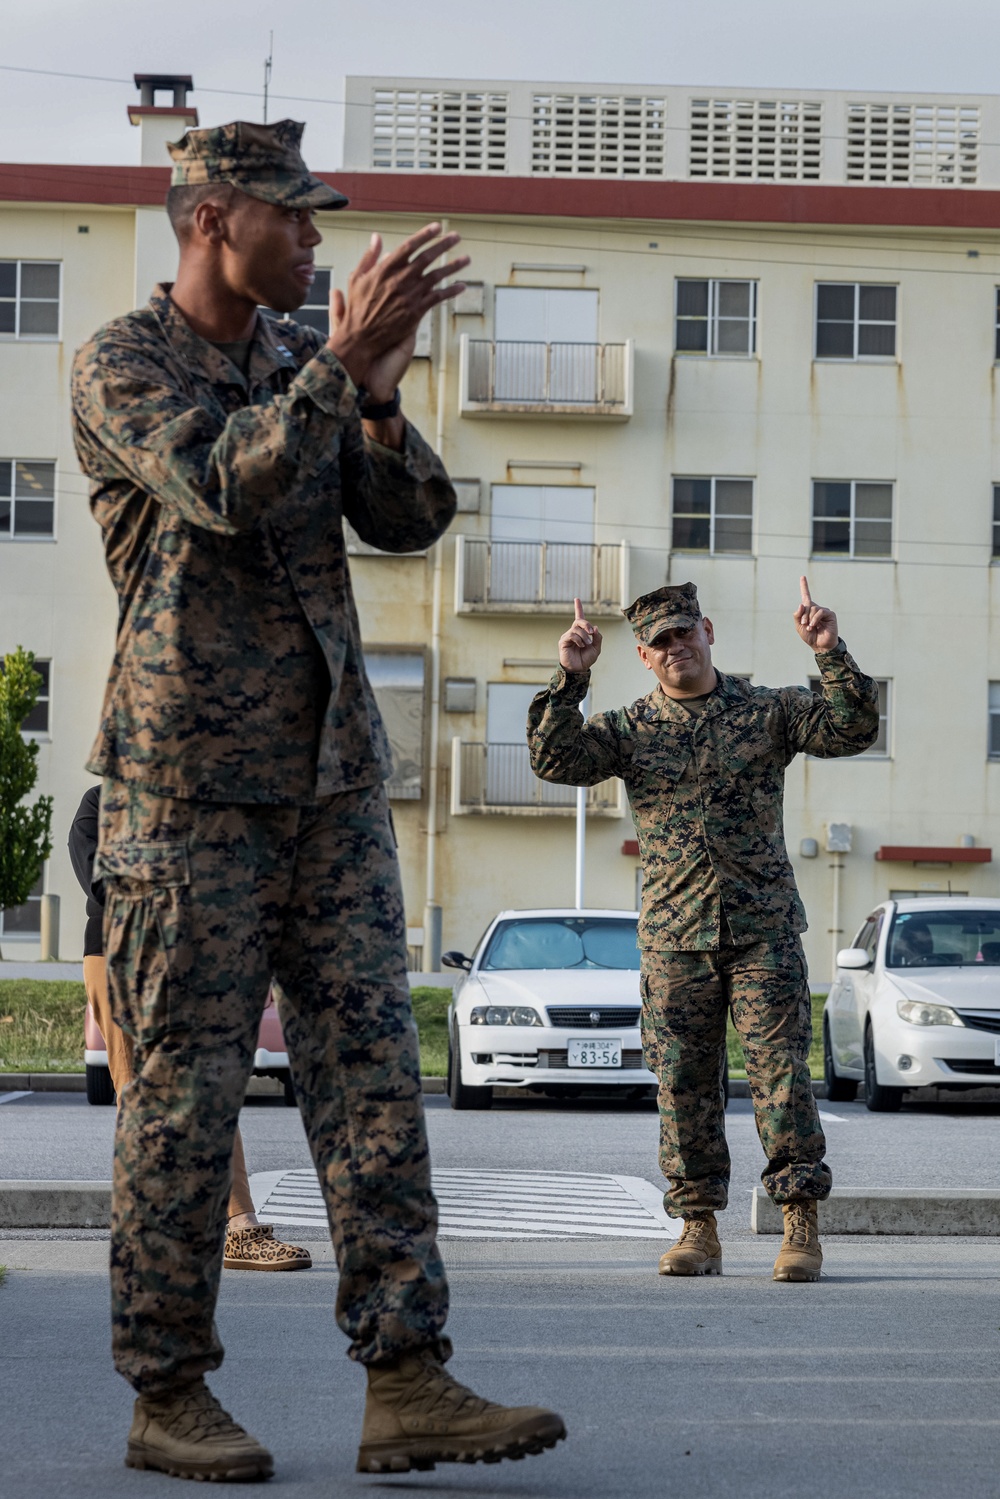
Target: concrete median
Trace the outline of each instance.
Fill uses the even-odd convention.
[[[110,1226],[111,1204],[111,1182],[107,1181],[10,1180],[0,1182],[0,1229],[45,1228],[106,1228]]]
[[[823,1234],[867,1235],[1000,1236],[1000,1190],[993,1188],[936,1189],[900,1188],[834,1188],[829,1199],[820,1205],[820,1229]],[[763,1188],[758,1186],[754,1191],[751,1206],[751,1229],[754,1233],[779,1235],[784,1231],[781,1210],[771,1202]]]

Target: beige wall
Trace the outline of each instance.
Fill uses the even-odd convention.
[[[598,539],[631,542],[631,593],[691,577],[717,627],[717,665],[774,685],[805,681],[813,663],[791,626],[799,573],[807,568],[815,597],[839,610],[844,637],[867,671],[893,680],[891,758],[824,763],[798,760],[787,774],[787,839],[810,915],[809,959],[817,983],[829,977],[830,858],[800,859],[799,842],[835,820],[854,824],[854,850],[843,862],[843,942],[889,889],[935,885],[995,895],[994,865],[924,869],[875,862],[875,848],[890,843],[956,845],[963,833],[1000,847],[1000,766],[986,761],[987,683],[1000,677],[995,570],[990,564],[991,485],[1000,475],[992,438],[996,400],[993,353],[997,236],[733,226],[483,220],[460,224],[487,292],[485,317],[448,315],[442,447],[450,472],[483,481],[483,513],[459,518],[444,541],[441,676],[473,676],[478,683],[476,715],[440,715],[438,895],[444,909],[444,945],[469,948],[498,907],[572,901],[574,828],[572,817],[449,815],[450,738],[483,739],[487,682],[545,682],[546,667],[504,667],[505,657],[554,662],[561,617],[459,616],[454,611],[454,534],[489,535],[489,485],[514,479],[586,484],[597,491]],[[0,211],[0,257],[62,258],[65,267],[63,341],[41,345],[0,343],[0,456],[58,457],[57,542],[0,544],[0,650],[21,642],[54,661],[52,734],[41,755],[42,786],[56,798],[55,843],[46,886],[63,897],[63,953],[78,954],[83,912],[64,850],[67,825],[88,778],[81,767],[95,729],[114,628],[114,604],[70,444],[66,380],[72,351],[102,320],[128,307],[173,266],[173,245],[163,213],[8,207]],[[635,409],[631,420],[459,417],[458,336],[491,336],[491,288],[511,283],[599,288],[602,340],[635,340]],[[899,360],[886,364],[819,364],[812,360],[813,288],[817,279],[889,281],[899,284]],[[705,361],[673,357],[673,283],[677,275],[757,278],[759,282],[759,359]],[[670,555],[670,475],[748,475],[756,479],[754,557]],[[895,482],[894,561],[809,560],[812,478],[882,479]],[[352,568],[365,635],[372,644],[428,644],[432,631],[432,555],[409,558],[356,557]],[[586,895],[589,903],[631,907],[637,862],[620,851],[633,832],[627,815],[590,820]],[[610,619],[592,695],[597,709],[626,702],[648,689],[625,622]],[[410,925],[424,921],[427,798],[395,804]],[[326,217],[318,264],[333,265],[339,286],[364,247],[375,220],[349,212]],[[438,388],[443,348],[438,328],[431,361],[416,361],[403,388],[406,408],[432,442],[439,432]],[[586,265],[586,272],[512,272],[513,262]],[[578,470],[507,468],[530,461],[581,465]],[[390,242],[418,225],[397,218]]]

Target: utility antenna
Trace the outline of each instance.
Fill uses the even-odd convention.
[[[273,30],[269,34],[269,52],[264,64],[263,111],[263,123],[267,124],[268,110],[268,97],[273,58]]]

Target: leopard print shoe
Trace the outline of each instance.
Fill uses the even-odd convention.
[[[225,1268],[262,1271],[292,1271],[311,1267],[312,1259],[307,1249],[275,1239],[273,1226],[268,1223],[239,1229],[227,1229],[223,1263]]]

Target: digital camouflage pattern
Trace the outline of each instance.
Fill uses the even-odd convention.
[[[409,423],[401,454],[363,436],[355,386],[318,331],[289,321],[257,320],[248,379],[215,347],[194,333],[162,285],[145,308],[107,324],[75,356],[72,385],[73,427],[78,459],[92,486],[91,508],[103,531],[108,567],[119,597],[119,638],[89,770],[175,798],[299,805],[382,779],[391,772],[387,740],[366,675],[341,525],[344,516],[365,541],[391,552],[415,551],[436,541],[455,514],[455,494],[440,461]]]
[[[820,694],[796,686],[769,690],[720,673],[717,688],[695,716],[658,688],[626,708],[596,714],[584,722],[578,706],[589,690],[590,673],[557,672],[529,706],[528,733],[532,769],[542,780],[589,787],[615,775],[624,779],[640,846],[643,874],[639,945],[643,950],[715,950],[728,943],[738,946],[806,930],[806,920],[784,844],[782,804],[785,768],[800,751],[824,758],[856,754],[873,745],[878,733],[877,684],[862,673],[841,640],[834,650],[815,656],[822,680]]]
[[[637,598],[623,613],[630,623],[638,641],[647,645],[651,645],[662,632],[672,629],[692,628],[702,617],[695,584],[689,582],[681,585],[665,586]]]
[[[158,797],[130,783],[106,779],[102,790],[99,869],[105,880],[108,977],[117,1020],[135,1039],[135,1079],[123,1092],[115,1147],[111,1254],[113,1346],[117,1368],[141,1394],[156,1395],[219,1366],[224,1355],[213,1321],[222,1260],[233,1135],[253,1061],[258,1025],[272,974],[280,986],[280,1011],[298,1100],[328,1211],[340,1276],[335,1314],[356,1359],[366,1364],[430,1345],[446,1356],[447,1285],[435,1241],[438,1211],[431,1191],[417,1040],[407,983],[402,895],[385,790],[379,784],[302,807],[217,805]]]
[[[228,182],[248,195],[291,208],[336,209],[347,205],[348,198],[309,172],[300,150],[304,124],[287,119],[268,125],[239,121],[212,128],[188,130],[180,141],[167,144],[172,161],[171,186],[192,186]]]
[[[743,1044],[757,1129],[767,1162],[761,1180],[776,1204],[828,1197],[833,1177],[823,1158],[826,1146],[811,1085],[808,1058],[811,1041],[811,1005],[801,944],[797,936],[777,936],[740,947],[725,946],[716,951],[643,951],[641,973],[643,1050],[647,1066],[657,1075],[660,1122],[660,1169],[671,1184],[663,1202],[670,1217],[686,1217],[727,1207],[731,1159],[726,1140],[721,1075],[728,1010]]]

